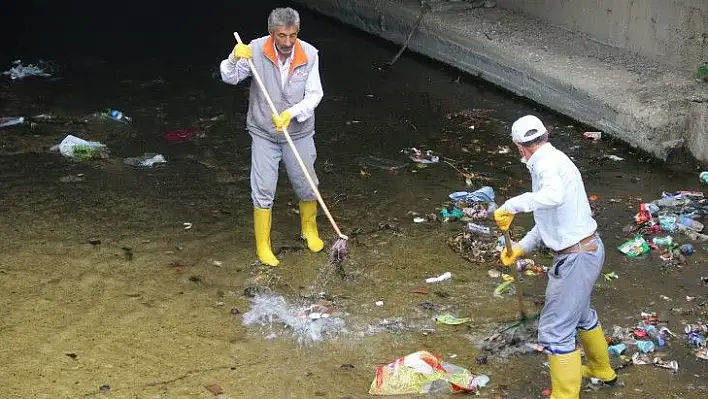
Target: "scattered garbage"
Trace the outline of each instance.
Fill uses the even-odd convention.
[[[629,257],[636,257],[648,252],[649,252],[649,246],[643,236],[639,235],[626,242],[620,245],[618,248],[621,252]]]
[[[586,132],[583,134],[584,138],[589,139],[595,141],[600,140],[602,135],[602,132]]]
[[[470,222],[469,221],[468,226],[469,231],[474,232],[475,232],[487,235],[491,234],[491,230],[490,227],[485,226]]]
[[[128,157],[123,160],[124,164],[135,167],[153,167],[157,165],[166,163],[167,162],[165,158],[162,154],[149,153],[145,153],[141,156],[137,157]]]
[[[57,145],[52,147],[49,151],[59,151],[59,153],[66,157],[80,161],[84,161],[101,158],[108,158],[108,148],[103,144],[99,142],[89,141],[82,139],[72,135],[68,135]]]
[[[398,395],[431,394],[474,393],[488,384],[490,380],[487,375],[474,375],[468,370],[453,364],[442,361],[441,357],[426,351],[419,351],[398,359],[384,366],[377,366],[376,375],[371,384],[369,395]]]
[[[440,315],[435,318],[437,323],[441,324],[452,325],[458,325],[462,324],[467,323],[472,319],[468,318],[459,318],[454,316],[450,314],[444,314]]]
[[[3,128],[22,124],[26,121],[24,117],[0,117],[0,128]]]
[[[434,154],[432,150],[423,151],[416,148],[411,148],[401,151],[405,154],[408,155],[411,160],[417,163],[426,164],[434,164],[439,163],[440,157]]]
[[[433,283],[440,282],[451,279],[453,275],[449,272],[447,272],[437,277],[434,277],[428,278],[424,281],[427,283]]]
[[[47,72],[50,68],[46,62],[40,60],[37,64],[30,64],[24,65],[21,60],[16,60],[12,62],[12,67],[8,70],[3,72],[3,75],[9,76],[11,80],[21,80],[25,78],[34,76],[39,77],[52,77],[51,73]]]
[[[665,322],[658,317],[656,313],[646,313],[641,313],[642,321],[635,326],[625,327],[614,326],[611,333],[607,338],[608,342],[608,349],[611,355],[624,359],[628,359],[627,353],[631,352],[630,348],[636,348],[631,356],[631,364],[638,365],[651,365],[677,372],[679,368],[678,362],[674,360],[667,360],[668,353],[666,351],[669,347],[676,348],[669,345],[668,341],[675,340],[679,336],[667,328]],[[696,357],[701,358],[704,354],[706,335],[708,331],[708,325],[698,323],[685,325],[684,329],[687,344],[695,353]]]
[[[112,109],[108,109],[106,110],[99,111],[88,115],[83,118],[83,122],[89,122],[93,120],[103,121],[107,120],[111,120],[126,123],[131,123],[133,119],[127,116],[122,112],[118,110]]]
[[[693,244],[682,240],[681,236],[693,241],[708,241],[708,235],[702,234],[704,227],[703,223],[698,220],[708,215],[708,201],[702,192],[682,191],[675,192],[663,192],[661,198],[645,203],[640,204],[639,212],[634,217],[634,224],[625,227],[624,231],[634,235],[634,237],[617,248],[628,257],[637,257],[650,252],[652,248],[660,253],[660,258],[669,264],[681,264],[687,256],[691,256],[696,250]],[[653,236],[648,243],[644,236]]]
[[[610,273],[605,273],[603,274],[603,278],[607,281],[611,281],[615,279],[617,279],[620,277],[615,273],[617,272],[608,272]]]
[[[607,158],[614,161],[622,161],[625,159],[616,155],[606,155],[606,159]]]
[[[499,358],[504,358],[521,355],[534,352],[544,352],[545,348],[538,343],[538,315],[523,321],[516,322],[510,325],[506,325],[499,328],[491,334],[481,339],[473,339],[473,343],[482,350],[491,354]]]
[[[495,201],[495,194],[493,188],[489,186],[484,186],[472,192],[464,191],[453,192],[447,196],[452,201],[444,207],[440,212],[441,221],[446,222],[459,220],[466,223],[466,229],[452,237],[448,239],[448,245],[463,258],[475,263],[487,261],[491,256],[496,255],[496,238],[492,234],[497,228],[490,222],[493,211],[498,207]],[[488,225],[482,224],[481,221],[486,221]]]
[[[177,143],[178,142],[184,142],[190,140],[194,135],[194,129],[188,128],[189,129],[176,130],[170,131],[163,134],[163,138],[169,142]]]

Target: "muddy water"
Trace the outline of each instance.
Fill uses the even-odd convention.
[[[323,194],[342,229],[353,236],[343,281],[327,269],[327,255],[299,251],[297,204],[284,172],[281,176],[274,216],[273,244],[282,249],[280,267],[270,270],[255,264],[249,193],[249,139],[243,130],[247,91],[224,85],[212,74],[232,45],[231,33],[236,27],[245,38],[264,33],[267,5],[261,9],[243,10],[233,8],[177,10],[183,15],[165,19],[163,9],[110,17],[79,6],[35,16],[19,31],[31,34],[10,44],[11,56],[55,59],[62,80],[30,80],[1,86],[2,115],[53,113],[56,122],[1,130],[0,261],[0,397],[97,397],[104,383],[116,397],[211,397],[205,385],[218,384],[228,397],[365,397],[377,365],[418,350],[430,350],[476,373],[488,373],[492,384],[481,393],[491,398],[503,391],[516,398],[536,398],[549,384],[542,354],[509,359],[490,357],[488,365],[476,365],[474,339],[517,317],[513,297],[493,299],[494,283],[486,273],[495,263],[469,263],[449,248],[446,241],[464,228],[461,223],[413,223],[411,213],[436,214],[450,192],[492,184],[501,200],[529,188],[528,173],[513,153],[499,154],[511,121],[525,113],[537,113],[552,127],[552,142],[572,155],[584,173],[589,193],[597,195],[597,217],[608,251],[605,269],[621,276],[612,282],[599,281],[594,299],[604,325],[635,325],[641,311],[662,311],[675,330],[705,314],[705,288],[699,281],[707,254],[701,244],[683,267],[663,270],[657,256],[628,262],[614,248],[626,238],[621,228],[631,220],[641,200],[655,199],[663,190],[700,189],[693,165],[668,166],[652,162],[607,139],[596,143],[582,140],[583,126],[446,67],[406,54],[390,71],[377,68],[398,49],[314,15],[303,14],[303,38],[319,47],[325,96],[317,114],[318,169]],[[245,288],[266,289],[294,301],[323,291],[342,314],[346,333],[304,345],[278,327],[243,326],[242,317],[251,307]],[[706,397],[706,361],[695,359],[679,339],[668,352],[681,365],[678,375],[652,366],[631,366],[620,373],[626,387],[589,394],[585,397]],[[466,188],[464,176],[445,163],[421,169],[412,164],[392,172],[360,165],[359,159],[368,155],[404,162],[402,148],[432,148],[458,167],[491,180],[475,180]],[[46,151],[69,133],[108,144],[112,158],[76,164]],[[135,119],[133,125],[71,123],[76,119],[106,106],[119,109]],[[147,152],[164,153],[168,165],[139,171],[123,165],[122,158]],[[544,287],[542,279],[527,279],[524,286],[528,312],[538,310]],[[169,144],[162,137],[162,132],[194,126],[199,135],[187,143]],[[473,319],[463,326],[435,326],[434,315],[447,312]],[[452,271],[451,281],[427,286],[423,279]],[[330,244],[335,237],[323,217],[319,228]],[[530,217],[519,217],[515,238],[530,226]],[[445,114],[471,109],[473,118],[445,118]],[[608,153],[624,157],[623,162],[606,159]],[[410,292],[426,285],[428,296]],[[56,30],[69,22],[76,32]]]

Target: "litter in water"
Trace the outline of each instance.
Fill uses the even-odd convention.
[[[59,151],[63,156],[81,161],[99,158],[108,158],[108,150],[106,146],[99,142],[88,141],[69,134],[57,145],[52,147],[49,151]]]
[[[0,128],[8,127],[22,124],[26,121],[24,117],[0,117]]]
[[[163,155],[159,154],[151,153],[146,153],[139,157],[134,157],[124,158],[124,164],[136,167],[151,167],[155,166],[159,164],[163,164],[167,162]]]
[[[21,60],[15,60],[12,64],[13,66],[8,70],[3,72],[3,75],[9,76],[11,80],[21,80],[27,77],[35,76],[42,77],[49,77],[53,76],[47,71],[49,69],[45,62],[39,61],[37,65],[31,64],[24,65]]]

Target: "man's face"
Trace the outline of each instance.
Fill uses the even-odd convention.
[[[517,143],[514,143],[516,146],[520,156],[521,156],[521,161],[522,163],[526,163],[527,160],[530,155],[528,149]]]
[[[293,47],[298,34],[298,27],[292,26],[282,26],[276,28],[271,34],[274,40],[277,50],[282,54],[289,54],[293,51]]]

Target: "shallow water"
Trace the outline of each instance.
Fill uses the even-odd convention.
[[[590,194],[596,194],[597,219],[608,253],[604,272],[614,271],[621,277],[610,282],[598,281],[594,300],[604,325],[634,326],[643,310],[663,312],[673,327],[705,317],[705,251],[701,245],[681,268],[662,269],[657,255],[629,261],[613,248],[626,240],[621,228],[632,220],[640,202],[677,189],[701,189],[694,166],[654,163],[610,140],[583,141],[585,127],[446,67],[406,53],[389,72],[375,67],[395,55],[397,47],[304,12],[302,37],[320,48],[325,97],[317,112],[318,171],[322,193],[340,227],[351,237],[343,280],[328,266],[327,253],[310,254],[299,241],[297,202],[283,171],[274,212],[273,244],[280,252],[281,266],[269,270],[254,264],[249,180],[249,139],[243,130],[247,89],[226,86],[212,76],[217,66],[233,45],[232,30],[250,38],[265,31],[266,1],[261,9],[243,10],[234,5],[174,7],[174,17],[164,18],[164,10],[141,7],[142,13],[114,15],[75,5],[60,10],[45,9],[17,23],[19,34],[3,53],[2,66],[17,58],[48,58],[57,64],[59,80],[40,79],[0,84],[1,115],[56,114],[57,120],[0,130],[0,345],[0,397],[98,397],[101,384],[108,384],[116,397],[211,397],[204,385],[218,383],[229,397],[365,397],[377,366],[418,350],[429,350],[458,365],[492,378],[482,396],[492,397],[503,390],[515,398],[535,398],[549,385],[544,356],[534,353],[508,359],[489,354],[487,364],[476,364],[481,351],[472,344],[517,318],[514,297],[493,298],[497,282],[486,274],[496,261],[471,262],[451,250],[447,241],[465,229],[464,223],[413,222],[414,215],[437,214],[451,192],[494,186],[498,202],[529,188],[528,173],[513,152],[499,153],[508,144],[506,132],[513,119],[529,112],[540,114],[552,129],[552,142],[577,160]],[[669,356],[680,362],[679,374],[649,366],[628,367],[620,372],[626,387],[589,394],[585,397],[643,397],[660,391],[662,397],[705,397],[706,361],[696,359],[679,339],[669,347]],[[254,303],[243,292],[255,287],[287,299],[283,308],[270,311],[310,339],[313,330],[292,319],[293,312],[316,301],[322,291],[342,314],[337,337],[303,345],[279,323],[244,326]],[[47,151],[68,134],[106,143],[112,153],[109,159],[75,164]],[[468,188],[464,176],[445,162],[427,167],[383,168],[361,166],[361,157],[385,158],[377,165],[395,165],[408,160],[401,150],[412,147],[435,150],[458,168],[476,173]],[[76,124],[71,121],[110,106],[134,118],[132,124]],[[527,278],[524,283],[527,312],[539,311],[544,287],[543,278]],[[167,165],[138,170],[123,164],[123,159],[149,152],[164,154]],[[164,141],[163,132],[190,127],[199,133],[193,140],[176,144]],[[461,326],[435,325],[434,317],[445,312],[473,320]],[[323,216],[318,224],[329,248],[336,238]],[[530,226],[530,216],[517,218],[513,239]],[[423,281],[449,270],[453,279],[431,285]],[[624,156],[624,162],[607,159],[607,154]],[[424,286],[428,294],[412,292]],[[57,29],[70,24],[75,30]]]

